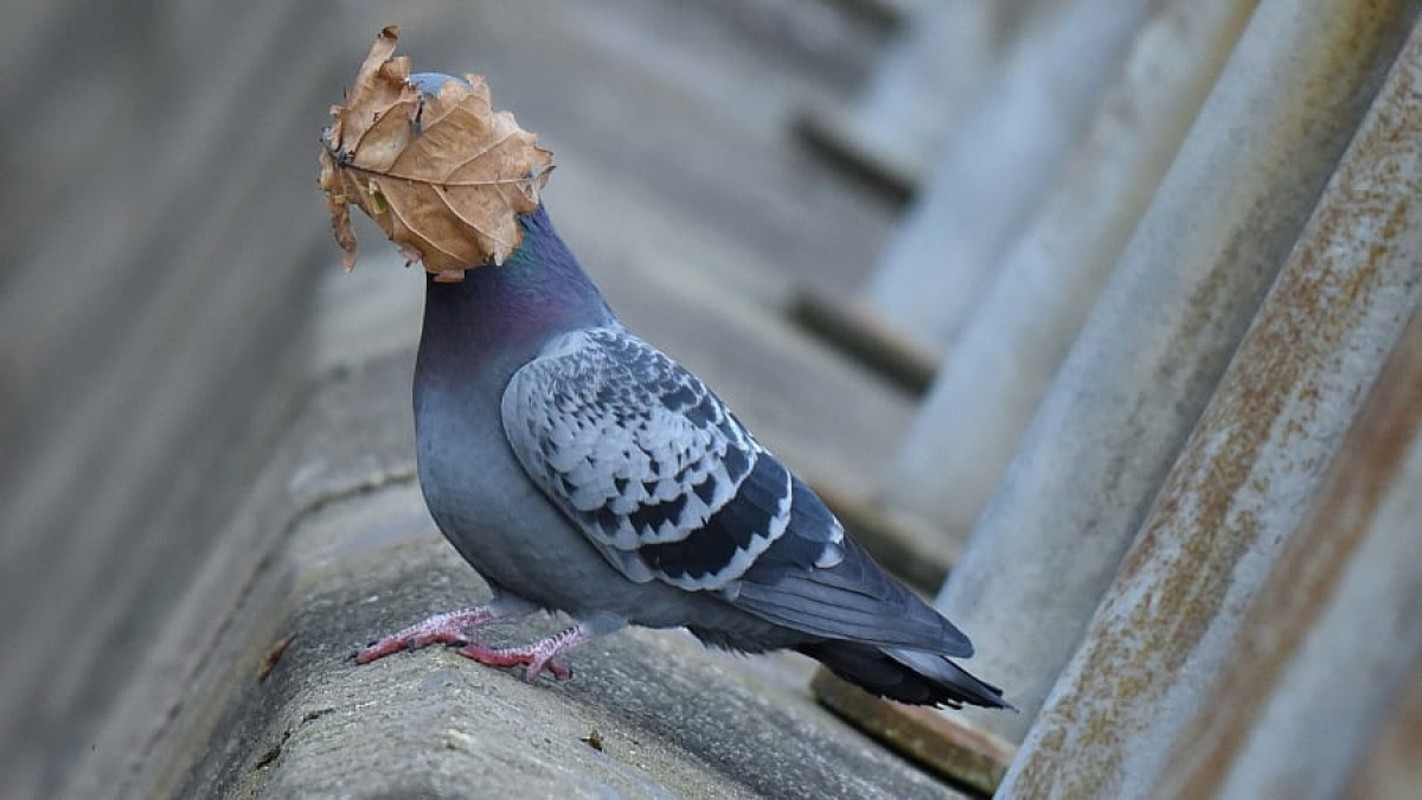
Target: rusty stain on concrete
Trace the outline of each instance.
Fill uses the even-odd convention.
[[[1370,745],[1368,754],[1355,769],[1350,783],[1344,795],[1352,800],[1382,800],[1405,797],[1422,784],[1422,663],[1418,663],[1391,720]]]
[[[811,690],[824,705],[851,723],[933,774],[989,796],[999,784],[1015,753],[1015,746],[989,732],[944,715],[932,708],[909,706],[875,697],[820,668],[811,682]]]
[[[1181,740],[1190,746],[1177,747],[1155,796],[1184,798],[1217,796],[1246,740],[1262,715],[1273,687],[1326,608],[1355,551],[1370,529],[1377,508],[1391,487],[1408,448],[1422,429],[1422,314],[1415,314],[1405,335],[1392,354],[1322,488],[1313,500],[1311,515],[1291,542],[1244,627],[1267,634],[1242,640],[1227,671],[1211,693],[1221,700],[1205,707]]]
[[[1275,577],[1253,611],[1249,627],[1266,629],[1269,636],[1240,643],[1230,668],[1214,693],[1229,701],[1210,705],[1196,718],[1184,740],[1193,746],[1176,749],[1163,782],[1173,797],[1214,796],[1230,773],[1228,768],[1261,715],[1273,685],[1324,608],[1370,522],[1422,420],[1422,316],[1416,315],[1390,358],[1326,484],[1312,502],[1312,515],[1275,571]],[[1336,180],[1337,203],[1323,203],[1314,225],[1319,238],[1304,241],[1296,256],[1307,266],[1333,258],[1344,262],[1331,287],[1322,279],[1291,286],[1297,296],[1309,289],[1325,303],[1308,316],[1335,319],[1366,302],[1376,271],[1392,262],[1418,259],[1418,232],[1410,201],[1422,187],[1419,172],[1419,142],[1410,123],[1422,108],[1415,81],[1422,66],[1422,36],[1415,35],[1399,60]],[[1357,247],[1366,251],[1365,267],[1347,271],[1347,258],[1357,255]],[[1300,295],[1290,305],[1308,301]]]

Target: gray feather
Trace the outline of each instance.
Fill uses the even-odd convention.
[[[791,476],[761,446],[699,379],[654,348],[618,327],[572,331],[552,339],[533,360],[514,374],[502,396],[501,415],[511,449],[532,479],[626,577],[639,583],[657,579],[688,590],[726,590],[755,564],[756,558],[784,534],[790,521]]]

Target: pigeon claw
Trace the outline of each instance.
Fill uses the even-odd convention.
[[[467,632],[471,629],[490,622],[497,617],[489,607],[476,607],[464,610],[436,615],[387,637],[375,641],[356,651],[352,657],[356,664],[365,664],[400,651],[414,651],[437,643],[463,645],[467,640]]]
[[[456,651],[461,655],[484,665],[499,667],[511,667],[521,665],[526,667],[524,677],[528,682],[534,682],[546,670],[559,680],[565,680],[571,676],[571,669],[550,654],[542,654],[535,651],[536,645],[512,648],[493,648],[477,643],[470,643]]]
[[[450,643],[462,641],[464,637],[463,632],[448,632],[444,631],[420,632],[412,634],[403,631],[380,640],[357,651],[352,659],[358,664],[365,664],[394,653],[404,651],[412,652],[435,643]]]
[[[557,657],[561,654],[589,640],[591,636],[580,626],[574,626],[545,639],[517,647],[501,648],[492,648],[476,642],[468,644],[456,651],[461,655],[482,664],[499,667],[525,666],[525,679],[530,682],[536,681],[545,670],[552,673],[556,680],[565,680],[572,676],[572,670]]]

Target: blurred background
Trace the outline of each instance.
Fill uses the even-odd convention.
[[[1312,747],[1339,754],[1302,796],[1386,796],[1417,776],[1422,606],[1417,505],[1401,492],[1418,473],[1418,301],[1422,248],[1417,208],[1417,2],[1089,0],[526,0],[522,2],[98,3],[17,0],[0,60],[0,602],[0,766],[8,797],[63,796],[71,780],[132,771],[158,739],[138,733],[126,752],[95,753],[100,730],[154,682],[184,680],[171,632],[225,616],[183,604],[232,538],[233,517],[317,386],[386,358],[406,364],[418,334],[422,281],[367,224],[356,271],[344,276],[316,179],[319,132],[380,27],[397,23],[416,69],[485,74],[496,100],[556,153],[546,198],[560,230],[628,325],[702,374],[768,444],[808,477],[883,561],[940,603],[978,641],[981,667],[1024,711],[1013,720],[975,720],[1007,745],[995,776],[1009,796],[1249,795],[1293,780]],[[1325,736],[1287,712],[1348,666],[1278,640],[1278,630],[1311,630],[1315,648],[1349,648],[1370,680]],[[1236,736],[1202,795],[1192,747],[1223,730]],[[1261,602],[1321,573],[1309,609]],[[1238,715],[1195,715],[1204,692],[1221,691]],[[1391,608],[1357,644],[1347,637],[1369,605]],[[1084,732],[1094,718],[1131,732],[1103,743]],[[406,447],[410,422],[397,402],[393,449]],[[1371,494],[1353,497],[1344,475],[1371,475]],[[1100,756],[1062,767],[1062,751]],[[409,370],[393,378],[405,403]]]
[[[86,758],[95,726],[127,683],[306,394],[313,377],[380,352],[412,348],[419,324],[422,280],[401,267],[377,229],[362,227],[362,263],[344,277],[315,178],[319,133],[380,26],[403,25],[401,48],[423,68],[486,74],[497,100],[555,151],[559,168],[547,197],[565,234],[630,322],[707,371],[746,370],[738,398],[829,463],[853,449],[820,442],[827,415],[852,423],[854,409],[822,410],[818,423],[775,395],[789,377],[762,363],[758,331],[799,280],[828,288],[853,284],[868,270],[895,217],[894,205],[844,180],[799,149],[786,130],[803,103],[850,95],[884,41],[886,31],[836,7],[787,2],[666,3],[23,3],[6,15],[17,27],[3,58],[3,259],[0,274],[0,600],[9,646],[0,657],[0,759],[9,784],[48,795]],[[907,424],[910,401],[871,386],[868,411],[892,427]],[[322,298],[337,306],[359,305],[350,327],[317,341]],[[848,424],[861,455],[884,461],[894,445],[867,426]]]

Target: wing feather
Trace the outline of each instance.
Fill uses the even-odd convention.
[[[534,481],[616,567],[634,581],[658,579],[690,590],[726,589],[739,579],[768,547],[784,534],[791,517],[792,479],[699,379],[651,346],[620,328],[595,328],[557,336],[540,355],[515,373],[504,393],[501,410],[505,432],[515,455]]]

